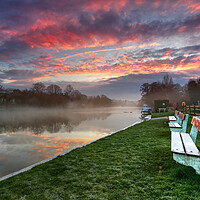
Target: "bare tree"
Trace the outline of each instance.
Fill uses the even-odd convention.
[[[53,85],[51,85],[46,88],[47,92],[47,93],[52,94],[61,94],[62,92],[62,88],[61,90],[60,86],[52,84]]]
[[[43,93],[45,91],[45,87],[44,83],[40,82],[36,82],[38,83],[33,84],[32,91],[34,91],[36,93]]]
[[[169,74],[166,74],[163,78],[162,84],[167,86],[168,85],[173,85],[173,81],[172,77],[169,76]]]
[[[74,89],[71,85],[67,85],[64,91],[65,93],[65,95],[70,96],[72,96],[74,92]]]

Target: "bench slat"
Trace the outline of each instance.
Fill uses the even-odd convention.
[[[200,153],[198,149],[195,144],[191,138],[189,134],[185,133],[181,133],[181,136],[185,147],[186,153],[187,155],[200,156]]]
[[[176,121],[177,120],[176,117],[172,116],[169,116],[169,121]]]
[[[181,128],[181,125],[177,123],[169,123],[169,127],[172,128]]]
[[[185,154],[184,148],[182,142],[180,135],[178,132],[171,132],[171,151],[175,153],[184,154]]]

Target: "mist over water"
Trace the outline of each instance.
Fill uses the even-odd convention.
[[[0,133],[17,131],[18,130],[23,130],[28,129],[36,134],[42,134],[45,130],[51,133],[56,133],[62,129],[68,132],[70,132],[83,121],[87,120],[96,119],[103,120],[107,118],[110,114],[108,110],[100,109],[102,110],[94,109],[74,109],[52,108],[25,108],[21,107],[23,108],[5,109],[1,111],[0,122]]]
[[[50,109],[44,108],[33,108],[30,107],[26,108],[16,108],[0,109],[1,114],[0,117],[0,177],[21,169],[35,163],[59,154],[92,141],[126,127],[138,121],[139,121],[140,112],[141,111],[134,107],[117,107],[95,108],[85,109],[75,108],[71,109],[55,108]]]

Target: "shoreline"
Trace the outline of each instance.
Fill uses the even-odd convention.
[[[116,132],[111,133],[105,136],[101,137],[97,139],[87,143],[80,146],[78,146],[67,151],[63,153],[63,152],[59,154],[49,158],[36,163],[26,167],[19,170],[6,175],[0,178],[0,182],[9,178],[17,175],[27,171],[31,170],[32,168],[45,163],[54,159],[60,156],[61,156],[65,155],[69,153],[73,150],[75,150],[79,148],[81,148],[97,141],[106,137],[110,136],[119,132],[120,131],[126,130],[126,129],[136,125],[140,123],[144,121],[139,121],[141,122],[136,122],[131,125],[116,131]]]

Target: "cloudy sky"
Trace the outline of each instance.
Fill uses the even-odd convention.
[[[173,76],[174,82],[184,84],[191,78],[197,78],[200,74],[200,0],[83,0],[0,0],[0,84],[7,88],[30,88],[34,82],[44,82],[46,85],[51,84],[58,84],[63,88],[68,84],[72,84],[73,87],[88,95],[104,94],[111,98],[136,100],[140,97],[139,86],[145,82],[151,82],[161,80],[166,72]]]

